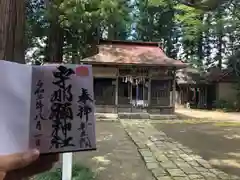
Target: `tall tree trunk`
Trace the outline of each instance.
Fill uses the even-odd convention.
[[[59,21],[59,11],[57,7],[58,7],[60,3],[61,2],[55,0],[47,2],[46,6],[49,11],[50,11],[51,15],[51,16],[49,19],[50,26],[49,28],[48,35],[48,39],[46,49],[46,62],[55,63],[61,63],[63,60],[63,54],[64,36],[64,31],[61,27]]]
[[[207,28],[204,32],[203,35],[204,36],[203,41],[203,46],[204,56],[206,59],[206,63],[205,65],[207,69],[209,69],[212,63],[211,56],[211,48],[210,43],[211,45],[211,40],[212,34],[210,32],[211,29],[210,24],[211,20],[211,16],[209,15],[210,14],[206,15],[206,18],[204,24]]]
[[[116,40],[117,38],[117,26],[116,22],[112,22],[114,23],[110,23],[108,27],[108,39],[112,40]]]
[[[167,43],[167,52],[166,50],[167,55],[171,57],[172,58],[176,58],[177,54],[174,47],[174,36],[173,38],[174,32],[174,27],[175,23],[174,20],[175,12],[174,7],[172,1],[166,1],[168,6],[167,5],[168,9],[168,13],[167,11],[166,16],[168,17],[169,21],[167,25],[167,35],[166,39]]]
[[[25,48],[24,43],[24,38],[25,16],[25,0],[0,0],[0,59],[5,60],[12,61],[20,63],[25,63],[24,56],[24,52]]]
[[[198,60],[197,64],[199,69],[202,70],[203,70],[203,62],[204,58],[203,45],[203,35],[202,31],[199,35],[199,38],[197,44],[197,52],[198,58],[197,62]]]
[[[224,34],[223,30],[224,26],[222,22],[222,20],[224,16],[222,13],[223,12],[223,8],[219,8],[217,13],[216,16],[217,22],[218,20],[216,32],[217,48],[218,52],[217,53],[216,59],[218,62],[218,68],[221,69],[222,69],[222,57],[223,49],[222,47],[224,42],[223,41]]]
[[[63,60],[63,51],[64,39],[63,30],[60,26],[60,25],[57,21],[55,22],[51,22],[49,30],[48,42],[47,49],[47,53],[46,60],[47,62],[56,63],[61,63]]]
[[[221,30],[220,33],[218,35],[218,42],[217,46],[218,52],[217,54],[218,66],[219,69],[222,69],[222,48],[223,42],[222,37],[223,39],[223,34]]]
[[[147,40],[152,41],[153,41],[154,35],[154,26],[153,28],[154,22],[154,10],[150,8],[149,7],[148,13],[149,23],[147,27],[148,35],[149,35],[149,39]]]
[[[202,63],[204,57],[203,46],[203,32],[201,31],[199,35],[198,44],[198,48],[197,46],[198,50],[197,49],[198,52],[199,59]],[[203,20],[204,19],[204,15],[202,14],[199,18],[199,20],[203,23],[204,23]]]
[[[87,34],[86,32],[86,43],[88,47],[86,50],[86,52],[84,53],[82,58],[85,58],[93,56],[99,53],[98,47],[97,46],[99,42],[99,38],[98,27],[92,27],[88,32]]]

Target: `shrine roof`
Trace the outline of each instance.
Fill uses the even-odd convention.
[[[231,68],[224,69],[220,70],[219,68],[212,68],[206,75],[206,79],[211,82],[233,82],[235,81],[237,77],[236,78],[235,73],[233,73],[233,69]]]
[[[177,69],[184,68],[188,65],[179,60],[176,60],[171,58],[167,56],[159,46],[159,43],[153,42],[136,42],[130,41],[108,40],[100,40],[100,42],[98,46],[99,52],[99,53],[91,57],[86,58],[81,61],[86,62],[87,62],[91,64],[119,65],[126,64],[136,65],[159,66],[163,66],[176,67]]]
[[[201,72],[198,72],[200,71],[194,68],[188,67],[184,69],[182,69],[177,71],[176,76],[176,80],[179,85],[182,84],[206,84],[208,83]]]
[[[184,69],[178,70],[176,75],[177,77],[177,83],[180,84],[208,84],[222,82],[235,82],[237,77],[236,76],[233,72],[233,69],[231,68],[224,69],[220,70],[219,68],[213,68],[208,72],[200,72],[199,70],[192,68],[189,67]]]

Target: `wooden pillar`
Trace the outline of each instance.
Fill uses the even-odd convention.
[[[171,81],[170,79],[169,82],[168,90],[169,94],[169,105],[172,106],[173,106],[172,102],[173,104],[173,88],[172,84],[173,84],[173,80]],[[171,91],[171,89],[172,89],[172,90]]]
[[[175,113],[175,109],[176,95],[176,72],[174,69],[173,77],[172,92],[172,102],[173,110]]]
[[[150,106],[151,102],[151,78],[149,78],[149,81],[148,84],[149,82],[148,87],[148,108]]]
[[[134,84],[130,83],[129,82],[130,90],[130,105],[133,99],[132,98],[132,85]]]
[[[205,90],[205,106],[206,104],[205,108],[208,108],[208,87],[206,85]]]
[[[115,86],[115,112],[118,113],[118,103],[119,89],[119,69],[117,69],[116,77]]]
[[[119,83],[119,79],[117,75],[116,81],[115,84],[116,82],[115,87],[115,105],[118,106],[118,97]]]
[[[198,93],[198,108],[201,108],[202,102],[202,96],[201,87],[200,87],[197,89]]]
[[[143,99],[142,97],[143,101],[143,106],[145,106],[145,94],[144,96],[145,90],[144,91],[145,87],[145,82],[143,80],[143,84],[142,87],[143,87],[142,91],[142,95]]]

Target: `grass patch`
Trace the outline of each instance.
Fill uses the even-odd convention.
[[[90,169],[79,164],[74,164],[72,170],[72,180],[94,180],[95,178],[94,174]],[[62,172],[61,168],[57,168],[51,171],[40,174],[34,177],[33,180],[61,180],[62,176]]]
[[[240,127],[240,122],[218,122],[214,123],[215,126],[224,127]]]

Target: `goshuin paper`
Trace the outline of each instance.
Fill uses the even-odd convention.
[[[41,153],[68,152],[86,150],[92,150],[96,149],[95,125],[95,118],[94,114],[95,108],[94,103],[92,67],[88,65],[62,65],[58,64],[41,66],[32,66],[8,62],[4,61],[0,61],[0,119],[1,123],[0,130],[0,141],[4,146],[0,146],[0,154],[7,154],[25,151],[32,148],[38,148]]]

